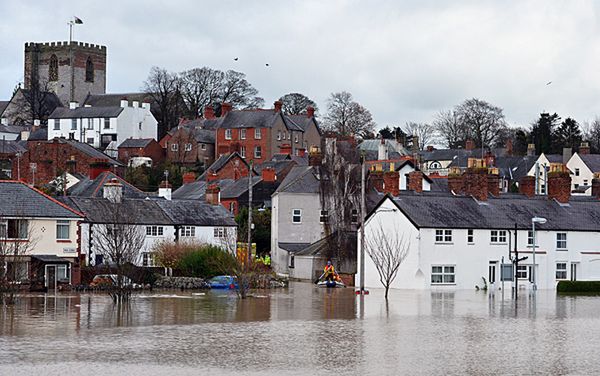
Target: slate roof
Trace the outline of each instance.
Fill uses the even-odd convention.
[[[221,205],[212,205],[200,200],[161,200],[156,202],[158,205],[166,214],[175,225],[217,226],[235,226],[237,225],[230,212]]]
[[[544,154],[547,160],[551,163],[563,163],[563,155],[559,154]]]
[[[448,183],[448,179],[446,178],[434,178],[429,180],[431,180],[430,190],[434,192],[444,192],[448,193],[449,192]]]
[[[94,223],[121,223],[147,225],[171,225],[172,221],[158,204],[158,200],[142,199],[124,199],[119,203],[113,203],[108,200],[103,198],[78,197],[66,196],[59,199],[72,207],[85,214],[86,221]]]
[[[299,164],[295,161],[290,159],[282,160],[272,160],[264,162],[258,165],[254,166],[255,171],[260,175],[265,167],[269,167],[274,169],[277,176],[278,180],[282,179],[281,175],[286,173],[292,168]]]
[[[205,193],[207,185],[206,180],[200,179],[191,183],[185,184],[180,187],[172,193],[172,200],[199,200],[201,201],[205,199]],[[215,181],[211,182],[211,184],[216,184],[220,187],[221,191],[234,182],[234,180],[230,179],[222,179]]]
[[[0,139],[0,154],[15,154],[19,152],[23,153],[24,152],[26,151],[26,147],[25,149],[19,142],[10,140],[4,140]]]
[[[111,118],[118,117],[123,110],[123,107],[78,107],[74,109],[63,107],[58,107],[50,114],[49,119],[58,119],[81,118]]]
[[[318,178],[319,174],[318,167],[312,166],[297,166],[292,168],[275,192],[278,193],[284,192],[291,193],[320,193],[320,182]]]
[[[300,250],[293,253],[298,256],[312,256],[323,255],[327,250],[329,246],[328,242],[330,237],[337,236],[336,232],[315,242]],[[346,231],[342,234],[344,235],[341,239],[343,243],[343,247],[345,251],[351,254],[355,254],[357,247],[357,232],[353,231]]]
[[[0,101],[0,115],[2,115],[2,114],[10,102],[11,101]]]
[[[121,166],[123,165],[106,154],[96,149],[90,145],[86,143],[82,143],[75,140],[72,140],[60,138],[56,138],[53,140],[59,140],[57,141],[66,143],[70,145],[81,152],[93,158],[99,159],[103,159],[108,160],[109,164],[113,166]]]
[[[299,126],[305,131],[306,131],[309,126],[313,123],[316,125],[317,130],[321,135],[321,131],[319,126],[315,118],[314,117],[310,117],[310,119],[307,115],[303,114],[305,115],[284,115],[284,118],[290,120]]]
[[[0,133],[5,133],[20,134],[20,132],[25,131],[29,129],[28,127],[9,125],[0,125]]]
[[[498,168],[499,175],[504,178],[515,181],[519,181],[522,177],[527,175],[528,171],[533,167],[538,158],[537,156],[505,156],[503,157],[497,157],[495,160],[496,167]]]
[[[63,104],[58,97],[54,92],[42,92],[38,94],[44,97],[42,102],[41,100],[41,106],[43,107],[39,113],[48,113],[53,111],[57,108],[62,108]],[[39,106],[40,101],[34,101],[32,102],[30,98],[32,93],[31,90],[25,89],[19,89],[22,93],[25,99],[31,103],[38,103]]]
[[[283,249],[291,253],[294,253],[299,252],[306,248],[306,247],[310,246],[310,243],[304,243],[284,242],[278,242],[278,244],[279,248]]]
[[[249,183],[248,181],[248,177],[242,177],[221,190],[221,198],[227,199],[228,198],[236,198],[248,191],[248,187]],[[252,176],[252,186],[255,186],[263,180],[260,176]]]
[[[144,148],[150,144],[154,139],[152,138],[141,138],[137,139],[131,138],[129,138],[125,140],[117,147],[120,148]]]
[[[39,191],[21,182],[13,181],[0,181],[0,217],[32,217],[37,218],[41,217],[46,218],[81,218],[80,213]]]
[[[48,139],[48,131],[47,127],[42,127],[33,132],[29,135],[28,141],[47,141]]]
[[[369,160],[377,159],[379,148],[380,143],[381,145],[381,139],[367,139],[369,140],[364,140],[358,145],[358,149],[362,151],[366,152],[367,157],[374,155],[374,158],[368,159]],[[403,145],[394,140],[385,140],[386,145],[388,152],[388,158],[393,160],[392,154],[400,156],[407,155],[410,153],[403,147]]]
[[[209,170],[215,173],[217,172],[226,165],[229,161],[230,160],[236,157],[240,157],[239,158],[249,169],[249,166],[245,159],[240,156],[237,152],[233,152],[235,153],[221,155],[220,157],[216,159],[213,163],[207,170],[208,171]],[[203,175],[207,174],[205,172]]]
[[[102,172],[93,180],[89,179],[89,176],[84,178],[70,188],[68,192],[70,196],[77,197],[103,197],[103,186],[109,181],[116,178],[123,186],[123,196],[130,198],[145,198],[147,195],[126,181],[111,172]]]
[[[572,197],[569,204],[561,204],[545,197],[533,198],[510,194],[503,195],[498,198],[490,198],[484,202],[478,202],[471,197],[446,195],[431,192],[418,194],[408,192],[393,199],[394,203],[409,219],[416,226],[420,228],[491,229],[513,229],[516,223],[519,229],[529,229],[531,225],[531,218],[537,216],[546,218],[548,222],[538,227],[543,230],[586,231],[600,231],[600,201],[589,198]],[[370,216],[378,208],[371,211]]]
[[[303,128],[292,121],[287,121],[280,113],[273,110],[259,109],[254,109],[250,110],[235,110],[227,112],[225,116],[222,117],[218,126],[220,128],[269,128],[273,127],[278,119],[282,119],[287,128],[294,131],[304,132]]]
[[[90,105],[93,107],[120,107],[120,102],[123,98],[127,98],[128,102],[137,101],[140,103],[145,102],[151,103],[151,105],[154,105],[154,101],[151,95],[144,93],[124,93],[118,94],[88,94],[83,104],[86,105]]]
[[[594,173],[600,172],[600,154],[579,154],[579,155],[588,168]]]
[[[194,134],[194,138],[196,142],[210,144],[214,144],[215,142],[215,130],[205,129],[196,128],[193,130]]]

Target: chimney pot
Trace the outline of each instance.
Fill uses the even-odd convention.
[[[120,107],[124,108],[128,107],[128,102],[127,98],[122,98],[120,102]]]
[[[279,100],[274,102],[274,108],[275,112],[281,112],[283,103]]]
[[[579,154],[590,154],[590,147],[588,142],[582,142],[579,148]]]
[[[314,107],[310,106],[308,106],[306,110],[307,116],[309,118],[310,118],[314,117],[315,109]]]
[[[162,181],[159,186],[158,195],[159,197],[163,197],[167,200],[171,200],[172,196],[172,188],[169,182],[167,181]]]
[[[104,185],[103,190],[103,197],[113,203],[121,203],[123,194],[122,190],[123,186],[118,180],[113,178]]]
[[[184,173],[182,178],[183,182],[183,184],[188,184],[192,183],[196,180],[196,176],[194,172],[188,172]]]
[[[408,189],[416,192],[421,193],[423,190],[423,173],[420,171],[413,171],[409,173],[408,174]]]
[[[277,180],[276,176],[275,169],[271,167],[264,167],[261,172],[262,180],[265,182],[267,182],[271,183],[276,181]]]

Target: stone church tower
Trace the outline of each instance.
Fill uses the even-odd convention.
[[[88,94],[106,94],[106,46],[77,42],[70,42],[25,43],[24,85],[26,89],[35,88],[35,83],[39,83],[39,90],[46,90],[54,92],[65,106],[71,101],[83,102]]]

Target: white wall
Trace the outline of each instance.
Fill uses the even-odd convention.
[[[572,190],[576,189],[576,186],[580,186],[584,185],[591,186],[593,177],[593,173],[580,157],[578,153],[575,153],[570,159],[567,163],[567,166],[571,172],[571,186]],[[591,196],[591,189],[589,187],[583,195]],[[577,170],[579,171],[579,175],[577,175]]]
[[[215,237],[215,226],[194,226],[195,230],[194,229],[195,237],[190,237],[182,236],[184,230],[180,229],[180,234],[179,241],[194,241],[222,247],[228,250],[235,250],[237,237],[237,228],[233,226],[226,227],[222,226],[216,226],[226,229],[227,235],[224,237]]]
[[[77,220],[65,218],[64,220],[69,220],[70,225],[69,232],[69,240],[59,240],[56,238],[57,230],[57,222],[60,218],[56,219],[30,219],[28,223],[31,239],[29,240],[31,244],[31,250],[28,254],[47,255],[55,255],[61,257],[77,257]]]
[[[425,229],[417,230],[399,210],[392,211],[396,206],[388,199],[379,208],[375,214],[370,217],[365,227],[365,235],[368,240],[376,227],[383,226],[387,233],[403,236],[411,241],[408,255],[398,272],[398,276],[392,285],[393,288],[414,289],[474,289],[476,285],[482,286],[482,277],[489,278],[488,274],[490,262],[497,261],[495,289],[500,287],[500,266],[503,256],[505,263],[509,263],[509,248],[513,249],[511,235],[515,231],[508,231],[506,244],[491,244],[489,229],[474,229],[474,244],[467,244],[467,229],[452,229],[452,242],[448,244],[435,243],[435,229]],[[546,231],[542,228],[536,232],[537,240],[536,256],[537,284],[539,289],[554,289],[556,285],[556,262],[567,262],[567,279],[571,279],[571,264],[577,264],[577,280],[600,280],[600,232],[567,232],[567,250],[556,250],[556,231]],[[431,265],[455,265],[455,283],[450,285],[436,285],[431,283]],[[519,230],[518,235],[517,247],[519,251],[519,257],[528,256],[527,260],[521,262],[520,265],[533,265],[532,248],[527,245],[527,230]],[[365,285],[369,288],[382,288],[374,263],[367,255],[365,265]],[[528,288],[532,286],[528,280],[520,280],[518,285]],[[505,288],[512,288],[512,282],[505,282]],[[359,263],[361,249],[359,241]],[[357,274],[357,284],[361,277]]]

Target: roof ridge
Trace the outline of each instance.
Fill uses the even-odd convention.
[[[41,195],[52,202],[72,212],[77,215],[82,216],[80,217],[85,217],[83,213],[77,211],[65,204],[57,200],[36,188],[32,186],[30,186],[24,182],[22,181],[10,180],[12,181],[5,181],[8,182],[21,184]]]

